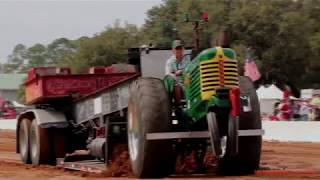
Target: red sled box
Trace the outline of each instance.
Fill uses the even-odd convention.
[[[97,69],[91,68],[90,70],[91,74],[71,74],[70,68],[46,67],[36,67],[38,68],[33,68],[28,71],[28,76],[27,80],[24,84],[26,89],[26,104],[46,104],[53,101],[58,100],[69,98],[76,99],[95,92],[103,88],[111,86],[119,81],[124,80],[133,76],[137,74],[137,72],[120,72],[122,73],[114,72],[101,72],[102,67],[97,67]]]

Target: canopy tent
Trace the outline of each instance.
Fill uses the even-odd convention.
[[[261,86],[257,89],[257,93],[258,97],[260,100],[263,99],[282,99],[283,97],[283,92],[278,88],[274,85],[273,84],[267,87],[263,86]]]
[[[27,107],[25,105],[21,104],[16,101],[11,101],[14,107]]]
[[[260,103],[260,111],[262,115],[270,115],[274,112],[273,111],[275,104],[276,103],[283,98],[283,92],[278,88],[274,85],[273,84],[267,87],[263,86],[260,86],[257,90],[257,95],[259,99]]]
[[[320,94],[320,89],[301,89],[301,98],[304,99],[311,99],[314,95],[319,94]]]

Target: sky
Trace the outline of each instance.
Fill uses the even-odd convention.
[[[0,62],[5,62],[8,56],[12,51],[15,45],[20,43],[29,47],[36,43],[47,44],[58,38],[65,37],[69,39],[76,39],[82,36],[91,36],[104,30],[108,25],[112,25],[118,18],[122,22],[126,22],[140,26],[143,24],[146,17],[146,11],[153,7],[161,4],[161,0],[111,0],[81,1],[71,0],[65,1],[61,0],[51,1],[44,0],[40,1],[22,0],[19,1],[15,0],[0,0]]]

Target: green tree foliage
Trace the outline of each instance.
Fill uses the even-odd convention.
[[[54,40],[51,44],[45,45],[38,43],[30,47],[29,48],[22,44],[16,45],[12,53],[8,56],[7,63],[2,64],[1,71],[5,73],[25,73],[29,69],[33,67],[48,66],[67,66],[71,64],[74,60],[74,54],[78,49],[81,43],[85,41],[90,38],[82,37],[77,40],[70,40],[66,38],[61,38]]]
[[[186,46],[192,46],[192,24],[183,22],[184,15],[188,13],[191,19],[200,19],[202,12],[207,11],[209,15],[209,22],[202,24],[200,35],[200,44],[203,49],[217,44],[220,30],[226,30],[232,46],[236,51],[241,65],[243,64],[247,49],[250,48],[262,74],[261,84],[276,83],[280,84],[289,83],[294,84],[300,88],[320,88],[320,78],[318,78],[320,69],[320,0],[314,0],[188,0],[163,0],[162,4],[149,9],[144,25],[140,29],[133,25],[127,24],[122,25],[118,22],[92,37],[82,37],[76,40],[69,40],[65,38],[56,39],[48,45],[37,44],[28,48],[23,45],[17,45],[12,53],[8,58],[8,63],[2,65],[2,70],[8,72],[24,72],[28,67],[54,65],[71,67],[76,72],[86,72],[90,66],[105,66],[126,60],[127,48],[134,47],[151,43],[158,47],[169,47],[173,39],[179,37],[185,41]]]
[[[48,57],[47,58],[47,64],[52,65],[64,65],[66,64],[72,60],[75,52],[76,52],[78,45],[77,47],[78,44],[73,41],[70,40],[65,38],[61,38],[54,40],[52,43],[47,46],[46,53]]]
[[[176,0],[166,0],[162,5],[151,8],[147,13],[147,19],[145,20],[145,24],[143,29],[143,33],[144,39],[147,43],[147,41],[152,41],[151,43],[158,47],[168,47],[172,41],[172,37],[177,35],[176,34],[176,22],[177,24],[179,14],[181,14],[176,10],[178,10],[178,6],[180,1]]]
[[[27,51],[26,46],[22,44],[19,44],[15,46],[11,55],[8,56],[7,63],[6,62],[3,66],[3,71],[4,73],[15,72],[20,72],[25,70],[24,63],[26,59]]]
[[[248,47],[252,49],[254,56],[262,74],[262,79],[259,83],[275,83],[282,84],[287,83],[294,84],[300,88],[309,87],[307,88],[320,86],[320,79],[316,76],[320,69],[320,57],[319,53],[320,39],[319,33],[320,29],[320,1],[314,0],[299,0],[295,1],[289,0],[200,0],[187,0],[183,1],[175,0],[166,0],[162,5],[151,9],[148,13],[148,18],[144,27],[145,37],[148,37],[147,41],[153,42],[155,44],[160,44],[164,41],[168,42],[175,38],[171,33],[159,33],[167,30],[158,24],[167,19],[178,31],[178,36],[190,45],[192,33],[191,25],[184,23],[178,16],[184,13],[188,13],[193,17],[199,19],[202,12],[205,11],[209,12],[209,22],[204,25],[202,30],[201,41],[202,46],[209,47],[209,44],[214,45],[221,30],[226,29],[233,48],[238,52],[241,64],[245,56],[245,52]],[[173,3],[177,9],[171,11],[169,10]],[[157,33],[163,36],[156,36]]]
[[[48,64],[48,60],[46,51],[46,47],[43,45],[38,43],[33,46],[29,48],[28,47],[26,58],[27,56],[28,62],[28,68],[35,67],[46,66]]]
[[[127,57],[127,49],[131,47],[138,47],[140,44],[140,39],[139,29],[135,25],[127,24],[123,26],[120,25],[120,22],[117,22],[112,26],[107,27],[106,30],[95,36],[82,42],[80,46],[78,51],[75,53],[74,58],[70,65],[74,72],[87,72],[88,67],[99,66],[106,66],[110,65],[114,63],[121,62],[125,61]]]

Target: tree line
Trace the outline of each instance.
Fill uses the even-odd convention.
[[[214,45],[221,30],[226,30],[232,48],[236,51],[241,66],[244,62],[247,49],[250,48],[262,75],[260,84],[276,83],[280,86],[285,83],[293,84],[299,88],[320,88],[320,1],[316,0],[182,0],[164,0],[161,4],[150,9],[147,13],[147,17],[143,26],[139,28],[131,24],[122,24],[118,21],[92,37],[84,37],[74,40],[70,40],[66,38],[59,38],[47,45],[41,44],[36,44],[30,47],[20,44],[16,45],[5,63],[1,65],[1,70],[6,73],[25,73],[30,67],[45,66],[64,66],[71,67],[74,73],[85,72],[90,66],[106,66],[118,62],[126,61],[127,48],[134,47],[139,47],[144,44],[152,44],[157,47],[169,47],[174,38],[182,38],[187,46],[192,46],[192,25],[183,21],[187,14],[190,19],[199,19],[204,11],[209,12],[209,21],[203,25],[200,34],[200,44],[203,49]]]

